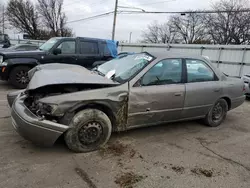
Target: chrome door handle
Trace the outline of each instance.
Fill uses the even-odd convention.
[[[182,93],[175,93],[174,96],[182,96]]]
[[[219,92],[220,91],[219,87],[218,89],[214,89],[214,92]]]

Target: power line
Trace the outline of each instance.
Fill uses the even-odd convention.
[[[146,12],[140,11],[117,11],[118,14],[195,14],[201,14],[208,13],[206,14],[221,13],[227,13],[232,12],[230,13],[237,12],[250,12],[250,9],[244,9],[240,10],[230,10],[216,11],[212,10],[196,11],[166,11],[163,12],[159,11],[144,11]],[[102,17],[107,16],[114,13],[114,11],[109,11],[111,12],[108,12],[101,14],[76,20],[72,20],[65,23],[72,23],[82,21],[91,20]]]
[[[195,11],[119,11],[120,14],[195,14],[193,13],[197,14],[201,14],[208,13],[206,14],[223,13],[233,13],[246,12],[250,12],[250,9],[244,9],[240,10],[227,10],[217,11],[211,10]]]
[[[76,22],[89,20],[102,17],[109,15],[114,13],[114,11],[109,11],[111,12],[108,12],[101,14],[93,16],[80,19],[76,20],[72,20],[65,23],[72,23]]]

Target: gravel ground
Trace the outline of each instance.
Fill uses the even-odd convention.
[[[13,89],[4,82],[0,82],[0,188],[72,188],[76,187],[89,188],[141,187],[146,188],[164,188],[169,187],[180,188],[189,187],[206,188],[210,187],[213,188],[250,188],[250,126],[248,122],[250,122],[250,102],[246,101],[242,106],[228,113],[226,121],[219,128],[213,128],[207,127],[195,121],[177,123],[160,126],[139,129],[113,135],[107,147],[95,152],[84,154],[77,154],[73,153],[67,149],[62,139],[57,142],[53,148],[43,148],[36,146],[20,137],[13,129],[11,123],[9,110],[6,99],[6,94]]]

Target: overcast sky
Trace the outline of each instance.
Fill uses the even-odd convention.
[[[210,9],[210,4],[217,0],[149,0],[119,0],[118,6],[129,6],[141,8],[147,11],[180,11],[200,9]],[[118,14],[117,20],[116,35],[116,40],[129,40],[129,35],[132,31],[132,42],[136,42],[137,40],[141,39],[142,30],[145,30],[148,24],[149,24],[156,20],[160,23],[167,21],[169,15],[163,14],[158,15],[152,14],[140,14],[138,15]],[[115,0],[64,0],[64,10],[68,18],[68,21],[78,20],[79,19],[89,17],[111,11],[115,10],[114,9]],[[68,27],[72,28],[76,36],[89,37],[105,38],[110,39],[111,37],[113,18],[113,14],[108,16],[92,20],[75,22],[73,23],[67,23]],[[13,31],[8,32],[12,37]],[[1,1],[7,2],[7,0],[0,0]],[[37,0],[31,0],[35,2]]]

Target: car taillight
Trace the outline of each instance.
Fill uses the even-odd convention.
[[[243,92],[247,91],[246,90],[246,88],[244,84],[243,86]]]

